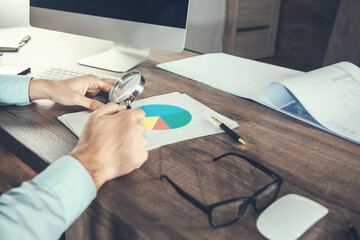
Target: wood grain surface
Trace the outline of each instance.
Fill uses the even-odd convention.
[[[0,193],[3,193],[8,190],[12,188],[20,186],[22,182],[29,180],[36,176],[36,172],[34,171],[28,166],[13,154],[7,150],[4,146],[0,144]]]
[[[256,229],[256,220],[259,215],[250,205],[243,217],[233,225],[213,230],[209,224],[206,215],[178,195],[168,183],[159,179],[161,174],[166,174],[185,190],[205,204],[209,204],[234,197],[250,196],[258,189],[271,181],[267,176],[238,159],[229,160],[212,163],[213,158],[229,151],[242,153],[255,159],[283,177],[284,181],[279,197],[292,193],[302,195],[323,205],[329,209],[328,215],[318,222],[303,235],[301,239],[347,239],[347,225],[351,223],[360,229],[360,149],[358,145],[311,126],[249,100],[240,98],[157,68],[155,64],[197,55],[190,52],[174,53],[152,50],[149,60],[134,69],[142,73],[146,80],[146,86],[141,98],[177,91],[188,95],[216,111],[238,122],[240,126],[234,130],[247,142],[245,146],[239,145],[224,133],[194,139],[162,147],[149,152],[149,159],[141,168],[126,176],[107,182],[99,191],[97,197],[86,211],[67,231],[67,239],[264,239]],[[56,119],[58,115],[83,110],[78,107],[64,107],[46,100],[41,100],[26,106],[9,106],[0,108],[0,142],[13,152],[22,160],[38,172],[61,156],[68,153],[75,145],[78,139]],[[0,63],[14,63],[30,65],[34,73],[51,66],[69,67],[84,71],[120,75],[77,65],[76,59],[108,49],[112,44],[105,41],[36,29],[32,29],[32,41],[17,54],[4,54]]]

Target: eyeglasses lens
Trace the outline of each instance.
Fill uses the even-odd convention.
[[[262,210],[268,206],[274,199],[277,193],[277,190],[279,186],[279,182],[276,182],[270,185],[260,193],[259,194],[256,198],[255,202],[255,206],[257,210]]]
[[[233,221],[243,214],[246,208],[247,204],[246,200],[242,199],[234,201],[225,204],[219,205],[212,210],[211,217],[212,222],[214,226],[220,226],[225,225]]]

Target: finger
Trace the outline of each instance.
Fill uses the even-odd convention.
[[[92,98],[96,96],[97,96],[100,91],[101,90],[90,90],[86,92],[85,96],[88,97]]]
[[[105,104],[99,101],[85,97],[86,96],[82,96],[81,100],[78,105],[82,106],[89,109],[89,110],[94,111],[99,109],[105,105]]]
[[[103,107],[97,110],[96,113],[96,114],[100,116],[105,115],[110,115],[126,110],[126,107],[122,105],[119,105],[115,103],[108,103]]]
[[[118,80],[106,79],[100,79],[102,80],[109,83],[109,84],[114,85],[117,81]]]
[[[70,105],[75,105],[82,106],[86,108],[92,110],[90,111],[95,111],[105,105],[99,101],[92,99],[86,97],[81,94],[77,94],[75,93],[72,98],[72,101]]]
[[[138,108],[134,108],[136,109],[131,109],[126,111],[126,112],[123,113],[126,114],[131,114],[132,116],[132,120],[135,122],[141,121],[145,116],[145,112],[142,109]]]
[[[97,83],[97,88],[105,92],[109,93],[116,81],[114,80],[97,79],[96,85]]]
[[[139,121],[143,119],[144,118],[146,114],[145,114],[144,110],[143,110],[139,108],[136,108],[129,110],[134,112],[135,112],[135,113],[137,116]]]

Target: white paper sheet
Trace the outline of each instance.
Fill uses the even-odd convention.
[[[300,103],[308,115],[312,117],[317,122],[331,132],[355,142],[360,143],[360,69],[351,63],[346,62],[342,62],[329,66],[281,81],[276,82],[269,85],[268,92],[268,98],[272,103],[283,110],[287,109],[289,110],[295,106],[297,114],[301,108],[297,103]]]
[[[301,74],[302,72],[285,68],[259,62],[222,53],[215,53],[211,54],[205,54],[180,60],[158,64],[157,67],[161,68],[180,75],[194,80],[234,95],[254,100],[269,107],[271,104],[266,96],[266,89],[269,84],[274,81],[278,81],[284,79]]]
[[[181,94],[177,92],[166,94],[136,101],[131,104],[132,108],[134,108],[156,104],[175,106],[183,109],[191,114],[191,121],[184,126],[178,128],[165,130],[155,130],[145,129],[145,135],[148,141],[147,149],[149,150],[170,144],[190,139],[209,135],[224,132],[214,122],[211,117],[217,118],[230,128],[232,129],[238,126],[236,122],[225,117],[216,112],[185,94]],[[72,113],[59,116],[58,119],[65,125],[78,137],[79,137],[84,126],[91,113],[87,110],[82,112]]]
[[[354,142],[360,145],[360,68],[350,63],[341,63],[306,73],[246,59],[222,53],[206,54],[175,61],[159,64],[158,67],[235,95],[253,100],[324,130]]]

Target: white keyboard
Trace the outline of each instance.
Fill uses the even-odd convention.
[[[35,75],[34,77],[39,78],[43,78],[47,79],[56,80],[65,79],[74,77],[81,76],[89,74],[90,73],[86,73],[72,70],[60,68],[50,68],[40,73]],[[102,79],[121,80],[121,77],[117,77],[109,75],[96,74],[92,74]]]

